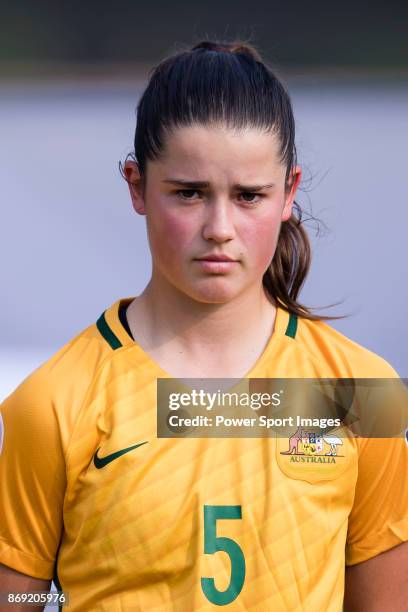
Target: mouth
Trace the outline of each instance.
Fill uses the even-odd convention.
[[[220,255],[208,254],[194,260],[200,267],[202,272],[213,275],[224,275],[229,273],[233,271],[238,262],[238,261],[231,258],[226,255]]]
[[[233,262],[237,261],[225,255],[212,255],[208,254],[210,255],[205,255],[199,258],[195,258],[199,261],[222,262]]]

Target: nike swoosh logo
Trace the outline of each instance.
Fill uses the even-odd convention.
[[[93,458],[94,464],[97,469],[102,468],[114,460],[130,451],[139,447],[147,443],[147,441],[140,443],[134,445],[115,452],[108,455],[104,457],[98,457],[97,453],[100,449],[98,448],[95,452]]]

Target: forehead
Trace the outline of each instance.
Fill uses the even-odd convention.
[[[207,180],[212,176],[239,175],[240,181],[255,179],[264,175],[269,180],[272,174],[277,179],[285,169],[279,158],[279,141],[274,133],[262,131],[255,128],[246,128],[238,130],[223,126],[197,126],[177,127],[166,135],[163,153],[157,161],[153,162],[159,171],[181,174],[180,172],[191,174],[197,179]]]

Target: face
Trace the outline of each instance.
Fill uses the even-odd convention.
[[[245,129],[237,132],[225,127],[194,126],[177,128],[167,136],[165,148],[159,160],[148,161],[144,189],[136,163],[126,162],[125,171],[130,184],[133,206],[138,213],[146,215],[148,235],[153,261],[153,282],[170,284],[173,288],[202,303],[225,303],[246,291],[259,291],[262,287],[262,278],[274,255],[281,225],[290,217],[295,194],[301,175],[300,167],[293,168],[291,188],[285,188],[285,168],[278,159],[278,143],[274,135],[254,129]]]

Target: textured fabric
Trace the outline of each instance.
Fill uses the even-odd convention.
[[[185,611],[215,609],[234,572],[234,585],[242,584],[242,555],[245,561],[245,579],[239,593],[228,606],[229,610],[289,611],[318,610],[342,612],[345,565],[357,564],[408,539],[408,447],[402,439],[368,439],[344,438],[340,453],[316,463],[298,463],[286,452],[291,441],[283,438],[158,439],[156,432],[156,379],[170,377],[134,342],[121,323],[118,313],[119,305],[127,306],[132,297],[116,301],[95,324],[88,327],[24,380],[0,407],[3,426],[3,445],[0,457],[0,562],[26,574],[45,579],[53,578],[55,569],[61,586],[70,596],[70,611],[174,610]],[[398,375],[386,361],[345,337],[325,323],[298,319],[296,328],[286,312],[278,308],[274,332],[264,352],[247,376],[251,378],[297,377],[394,378]],[[99,469],[94,463],[94,454],[99,458],[135,446]],[[233,540],[232,549],[204,554],[204,540],[228,548],[228,539]],[[201,578],[214,578],[215,603],[211,603],[211,584]],[[329,449],[326,442],[321,454],[325,458]]]

